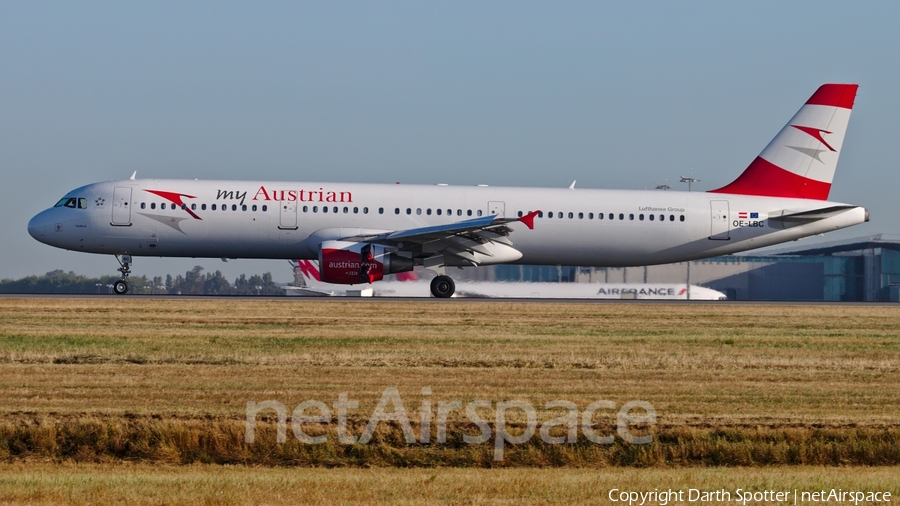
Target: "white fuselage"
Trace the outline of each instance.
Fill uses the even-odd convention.
[[[325,240],[453,223],[490,213],[512,218],[536,209],[543,211],[530,231],[523,223],[513,223],[509,239],[522,256],[514,263],[614,267],[668,263],[751,250],[866,222],[868,213],[859,206],[817,221],[789,224],[770,222],[769,215],[820,209],[843,204],[813,200],[695,192],[407,185],[175,180],[116,180],[76,188],[65,197],[76,199],[73,206],[60,205],[41,212],[29,222],[29,233],[41,242],[71,250],[103,254],[170,257],[317,259],[319,245]]]

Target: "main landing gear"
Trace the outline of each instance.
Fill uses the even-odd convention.
[[[431,287],[431,293],[437,298],[449,298],[455,293],[455,283],[449,276],[443,275],[438,275],[431,282],[430,289]]]
[[[115,256],[121,267],[117,269],[122,275],[121,279],[115,282],[113,286],[114,292],[119,295],[123,295],[127,293],[129,288],[127,281],[127,278],[131,272],[130,266],[132,262],[131,255],[120,255]]]

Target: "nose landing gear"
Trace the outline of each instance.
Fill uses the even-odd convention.
[[[127,293],[129,288],[127,281],[127,278],[131,272],[130,266],[132,262],[131,255],[120,255],[122,256],[116,255],[116,258],[121,267],[117,269],[122,275],[122,278],[114,283],[113,288],[116,294],[123,295]]]

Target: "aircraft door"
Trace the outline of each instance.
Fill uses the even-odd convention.
[[[501,218],[505,218],[505,203],[500,201],[489,201],[488,204],[488,214],[497,216]]]
[[[714,200],[710,201],[711,209],[711,231],[709,239],[714,240],[730,240],[729,205],[728,200]]]
[[[298,229],[297,220],[297,200],[291,201],[285,200],[280,202],[280,212],[279,229],[286,230],[294,230]]]
[[[118,226],[130,226],[131,222],[130,217],[131,213],[130,208],[130,204],[132,193],[132,188],[128,187],[115,187],[112,208],[112,218],[111,225]]]

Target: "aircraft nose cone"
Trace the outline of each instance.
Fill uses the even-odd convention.
[[[48,210],[46,210],[34,216],[29,222],[27,226],[28,232],[33,238],[41,242],[47,243],[47,236],[53,226],[53,223],[51,223]]]

